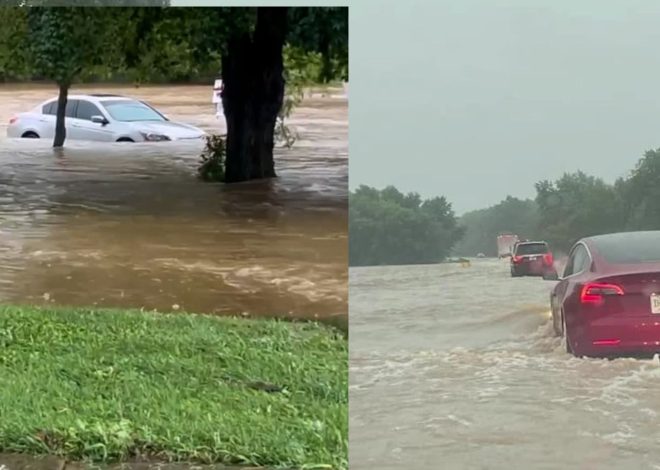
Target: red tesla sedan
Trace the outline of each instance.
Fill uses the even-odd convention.
[[[577,356],[605,357],[626,356],[652,356],[660,351],[660,231],[646,231],[609,234],[585,238],[577,242],[571,250],[563,275],[551,293],[551,306],[554,330],[557,335],[566,337],[566,350]]]

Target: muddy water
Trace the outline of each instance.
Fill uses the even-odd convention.
[[[301,137],[293,148],[276,150],[278,179],[227,186],[201,183],[194,177],[202,143],[105,144],[70,141],[62,152],[54,152],[46,141],[6,138],[6,124],[13,113],[27,110],[53,95],[51,87],[0,87],[0,243],[0,301],[10,302],[108,306],[234,314],[319,318],[345,323],[347,290],[347,102],[345,96],[311,96],[289,120]],[[216,120],[211,102],[211,87],[108,88],[90,87],[85,92],[111,92],[131,95],[149,101],[172,119],[188,122],[211,132],[224,133],[224,121]]]
[[[507,263],[496,260],[475,260],[469,269],[454,265],[364,268],[350,270],[350,322],[351,334],[350,447],[351,469],[560,469],[660,469],[660,428],[658,424],[660,408],[660,366],[659,361],[578,359],[568,355],[552,332],[548,302],[553,282],[532,278],[510,279]]]

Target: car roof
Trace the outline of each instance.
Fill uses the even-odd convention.
[[[128,97],[120,95],[108,94],[76,94],[69,97],[75,99],[79,99],[83,98],[90,99],[98,101],[101,101],[100,98],[109,98],[127,100],[132,100],[133,98]]]
[[[68,95],[67,99],[71,100],[78,99],[87,99],[91,101],[101,101],[100,97],[101,98],[110,98],[122,100],[134,100],[134,98],[129,97],[121,95],[111,94],[95,93],[97,94],[72,94]],[[59,99],[57,98],[57,96],[44,101],[44,103]]]
[[[627,246],[633,246],[639,243],[643,244],[648,242],[655,243],[660,243],[660,230],[651,230],[647,231],[632,231],[620,232],[584,237],[578,243],[586,244],[592,256],[599,266],[604,263],[607,271],[616,270],[621,270],[624,265],[628,271],[632,272],[639,268],[631,267],[637,265],[642,266],[642,269],[648,269],[648,263],[624,263],[620,265],[614,265],[607,261],[602,252],[602,249],[611,243],[620,244]]]
[[[611,242],[625,242],[634,239],[640,239],[649,240],[660,239],[660,230],[651,231],[632,231],[612,233],[592,236],[583,238],[581,241],[585,242],[589,245],[598,245],[598,243],[602,241]]]

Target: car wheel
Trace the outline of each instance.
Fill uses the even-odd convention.
[[[39,135],[34,132],[30,131],[26,132],[20,137],[25,138],[29,138],[34,139],[39,138]]]
[[[552,322],[553,332],[556,337],[561,337],[562,335],[562,331],[560,326],[558,322],[557,315],[555,308],[553,307],[552,296],[551,298],[551,310]]]
[[[575,355],[573,351],[570,343],[568,330],[566,325],[565,316],[563,310],[561,311],[562,327],[562,335],[566,350],[567,353]]]

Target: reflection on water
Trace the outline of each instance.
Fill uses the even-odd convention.
[[[470,268],[451,265],[362,268],[350,270],[351,340],[350,398],[351,402],[350,469],[536,469],[660,469],[658,414],[660,407],[660,365],[657,361],[578,359],[567,354],[559,339],[552,335],[548,294],[554,283],[534,278],[510,278],[506,260],[473,260]]]
[[[202,143],[91,144],[71,140],[62,152],[53,152],[48,141],[6,139],[6,127],[0,128],[0,296],[4,302],[50,303],[72,305],[124,306],[230,314],[273,315],[290,317],[346,319],[347,247],[347,104],[344,97],[310,97],[290,120],[302,137],[293,148],[276,150],[277,179],[226,186],[200,183],[194,176]],[[215,120],[210,87],[185,86],[110,90],[139,97],[162,109],[171,119],[183,120],[211,132],[224,132],[224,122]],[[13,113],[28,110],[54,93],[50,87],[0,87],[0,117],[4,127]]]

